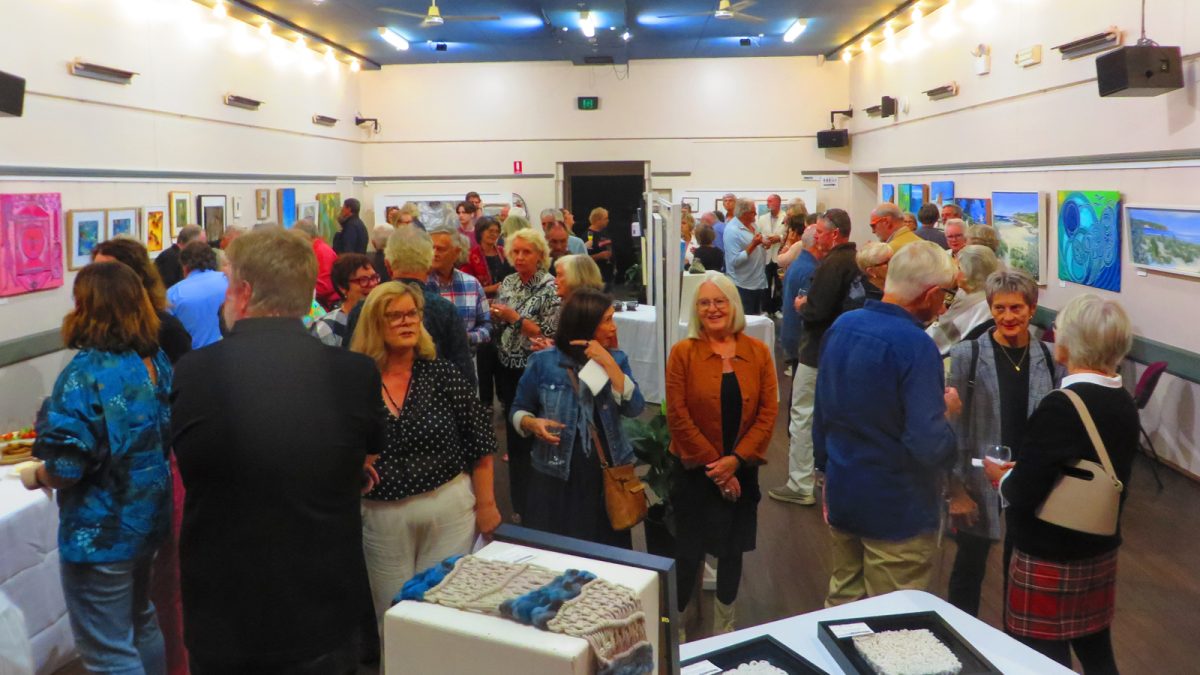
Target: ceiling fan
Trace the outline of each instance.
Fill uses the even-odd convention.
[[[435,0],[431,0],[431,4],[426,13],[423,14],[381,6],[380,11],[422,19],[421,27],[441,26],[447,21],[496,21],[502,18],[498,16],[476,16],[454,15],[442,15]]]
[[[656,18],[663,19],[702,16],[711,16],[717,19],[724,20],[735,19],[757,23],[761,23],[765,20],[761,17],[744,13],[743,11],[755,5],[757,0],[744,0],[734,3],[729,0],[720,0],[715,11],[711,12],[702,12],[659,16]]]

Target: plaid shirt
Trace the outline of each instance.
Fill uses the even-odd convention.
[[[457,270],[453,270],[451,281],[443,285],[436,272],[431,272],[428,278],[427,287],[455,305],[467,331],[469,344],[474,347],[491,341],[491,320],[488,302],[482,285],[472,276]]]

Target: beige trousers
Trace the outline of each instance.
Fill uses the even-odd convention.
[[[932,533],[920,535],[902,541],[891,541],[861,538],[831,527],[832,543],[832,572],[825,607],[831,607],[904,589],[927,590],[932,579],[933,560],[937,544],[936,535]]]

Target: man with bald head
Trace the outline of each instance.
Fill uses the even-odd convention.
[[[898,252],[907,245],[922,240],[912,230],[903,224],[901,210],[894,204],[886,202],[876,207],[871,214],[870,225],[873,232],[881,242],[887,243],[893,250],[893,252]]]

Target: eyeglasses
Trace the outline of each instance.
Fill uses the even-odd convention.
[[[712,308],[723,310],[729,307],[729,300],[721,298],[712,300],[706,299],[697,300],[697,308],[701,310]]]
[[[883,217],[878,218],[872,218],[869,223],[872,230],[876,229],[879,224],[887,219]]]
[[[380,281],[380,276],[376,273],[371,275],[349,279],[351,283],[355,283],[361,287],[367,287],[377,285]]]
[[[421,319],[421,312],[417,309],[402,312],[398,311],[384,313],[384,317],[388,324],[393,326],[402,325],[419,322]]]

